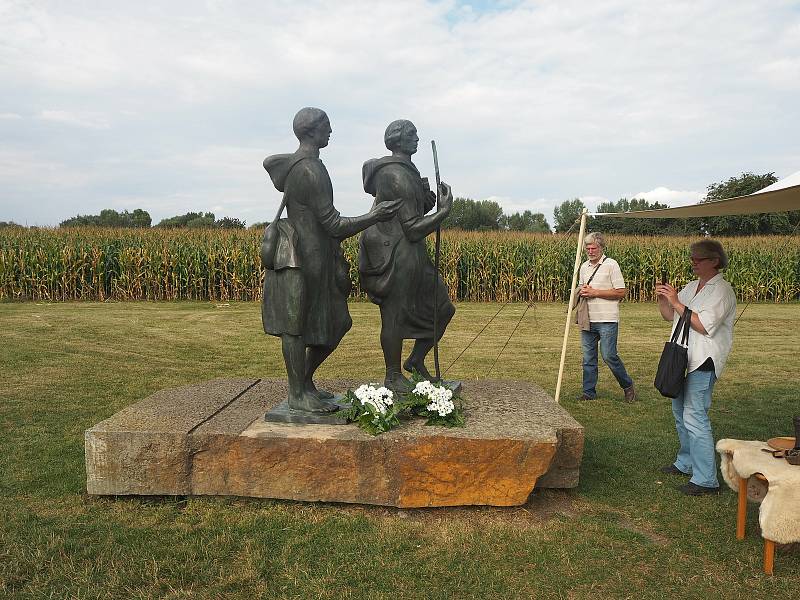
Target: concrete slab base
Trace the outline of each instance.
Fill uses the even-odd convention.
[[[463,382],[467,427],[455,429],[425,426],[423,419],[410,420],[391,432],[373,438],[352,425],[300,424],[263,421],[264,414],[286,399],[286,380],[227,379],[207,382],[159,392],[123,410],[85,432],[87,493],[101,495],[225,495],[317,501],[360,503],[404,507],[472,505],[512,506],[525,503],[534,487],[568,488],[577,486],[583,449],[584,429],[542,389],[528,382],[483,380]],[[339,392],[358,387],[356,380],[319,382],[327,389]]]

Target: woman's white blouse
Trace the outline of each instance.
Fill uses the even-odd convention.
[[[716,377],[719,378],[725,366],[733,342],[733,327],[736,311],[736,296],[731,286],[720,273],[709,280],[698,293],[697,290],[699,280],[691,281],[678,294],[679,301],[697,314],[708,334],[704,335],[694,329],[690,329],[688,341],[688,372],[694,371],[710,357],[714,363]],[[676,310],[673,321],[673,332],[680,316]]]

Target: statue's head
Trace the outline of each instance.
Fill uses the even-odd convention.
[[[324,111],[320,109],[311,107],[304,107],[295,116],[293,122],[293,130],[299,141],[310,141],[320,148],[327,146],[332,131],[328,117]]]
[[[419,139],[416,128],[412,122],[404,119],[394,121],[389,124],[385,132],[384,139],[386,148],[392,151],[398,151],[409,155],[414,154],[417,150]]]

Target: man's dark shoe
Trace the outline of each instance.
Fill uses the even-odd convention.
[[[585,394],[581,394],[575,398],[578,401],[591,401],[596,399],[596,397],[592,397]]]
[[[636,402],[637,396],[635,388],[633,382],[628,388],[624,388],[623,393],[624,391],[624,401],[630,403]]]
[[[660,468],[660,472],[664,474],[673,475],[685,476],[689,477],[692,475],[684,472],[679,469],[673,464],[669,464]]]
[[[691,482],[677,487],[677,489],[686,495],[693,496],[710,495],[716,495],[720,494],[720,486],[712,487],[706,487],[697,485]]]

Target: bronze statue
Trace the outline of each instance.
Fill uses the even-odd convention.
[[[410,158],[417,150],[419,138],[415,126],[409,120],[398,120],[389,124],[383,138],[392,155],[367,161],[363,167],[364,189],[375,197],[373,210],[400,197],[402,205],[394,218],[367,228],[360,238],[359,267],[362,284],[371,301],[379,305],[382,323],[380,338],[386,367],[385,386],[396,391],[405,391],[411,384],[401,371],[402,344],[404,339],[415,339],[415,345],[402,367],[409,373],[416,371],[425,379],[436,380],[425,367],[425,358],[434,345],[433,321],[434,311],[438,310],[438,335],[440,339],[455,311],[442,278],[435,270],[426,249],[425,237],[434,232],[451,210],[453,198],[449,185],[442,183],[440,204],[436,212],[425,216],[435,205],[436,197]]]
[[[334,207],[332,185],[328,172],[319,157],[319,149],[327,146],[332,129],[326,113],[318,108],[302,108],[293,119],[293,130],[300,143],[295,153],[268,156],[263,163],[276,188],[284,194],[282,206],[286,205],[287,217],[274,222],[267,228],[262,246],[262,260],[266,268],[262,309],[262,322],[265,333],[281,337],[289,388],[288,407],[294,410],[319,413],[332,412],[338,409],[330,392],[317,389],[313,381],[314,372],[332,352],[352,325],[347,303],[350,290],[349,265],[343,256],[339,242],[377,223],[393,218],[401,204],[401,200],[378,203],[369,213],[356,217],[342,217]]]

